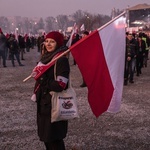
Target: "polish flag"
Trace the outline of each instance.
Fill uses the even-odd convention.
[[[15,38],[17,41],[18,43],[18,28],[16,28],[15,31],[14,36],[15,34]]]
[[[80,28],[80,31],[84,31],[85,29],[85,27],[83,23]]]
[[[74,37],[74,35],[78,33],[78,28],[76,24],[77,23],[75,23],[72,30],[70,37],[67,43],[66,44],[67,47],[70,47]]]
[[[121,103],[123,86],[124,74],[125,51],[125,18],[121,16],[125,13],[123,13],[109,22],[109,23],[97,30],[93,32],[87,37],[82,39],[70,47],[70,50],[78,66],[85,81],[87,85],[88,91],[88,100],[91,108],[95,116],[98,117],[103,113],[107,111],[115,113],[119,111]]]

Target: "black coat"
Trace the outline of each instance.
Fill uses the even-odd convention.
[[[18,37],[19,42],[19,46],[21,49],[25,48],[25,42],[23,37],[21,36]]]
[[[138,40],[138,45],[137,43],[138,47],[137,56],[141,56],[142,54],[142,57],[144,53],[145,54],[146,49],[146,45],[144,40],[141,40],[141,47]]]
[[[7,46],[7,41],[6,36],[2,33],[0,33],[0,51],[3,51],[4,52]]]
[[[54,66],[53,66],[47,70],[37,81],[35,86],[35,90],[40,83],[40,85],[36,93],[37,103],[37,118],[38,134],[40,138],[41,141],[48,142],[65,138],[67,133],[68,125],[68,121],[61,121],[53,123],[51,123],[51,95],[48,93],[51,91],[60,92],[64,89],[58,84],[58,82],[54,80]],[[64,56],[57,60],[56,71],[56,76],[62,76],[66,78],[69,78],[70,69],[68,59]]]
[[[10,51],[10,53],[15,53],[13,54],[19,53],[19,46],[17,41],[14,37],[10,37],[10,39],[8,41],[8,47]]]

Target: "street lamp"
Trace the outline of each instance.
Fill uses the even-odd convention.
[[[87,15],[85,15],[86,19],[86,23],[87,29],[85,30],[90,30],[90,17]]]
[[[12,21],[12,23],[11,26],[12,24],[11,29],[13,32],[14,28],[14,23]]]

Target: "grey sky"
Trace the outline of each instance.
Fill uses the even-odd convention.
[[[14,16],[33,17],[45,17],[52,16],[54,17],[61,14],[68,15],[70,15],[74,13],[78,10],[80,9],[81,10],[86,11],[90,13],[97,14],[104,14],[109,15],[111,14],[111,10],[114,8],[122,10],[122,9],[126,9],[128,5],[131,7],[136,5],[145,3],[150,4],[150,0],[0,0],[0,16]]]

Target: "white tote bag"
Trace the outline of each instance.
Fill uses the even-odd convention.
[[[68,89],[64,90],[61,92],[57,92],[51,91],[50,93],[52,96],[51,101],[52,105],[51,116],[51,122],[54,122],[64,120],[68,120],[72,119],[77,118],[79,117],[77,105],[76,96],[75,90],[72,88],[71,83],[70,76],[69,78]],[[54,75],[56,80],[56,63],[54,69]]]

